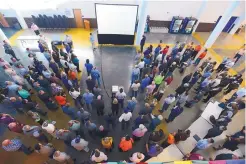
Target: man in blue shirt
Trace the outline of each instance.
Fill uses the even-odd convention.
[[[5,83],[7,86],[5,87],[9,90],[7,91],[13,92],[13,93],[17,91],[20,86],[16,84],[15,83],[10,81],[6,81]]]
[[[200,88],[194,89],[198,92],[205,89],[210,83],[211,82],[211,78],[209,77],[204,80],[203,81],[200,85],[199,87]]]
[[[139,79],[140,71],[140,70],[136,64],[134,68],[133,67],[132,73],[131,84],[134,84],[132,83]]]
[[[141,87],[141,90],[143,94],[145,88],[149,85],[150,81],[150,77],[146,74],[144,79],[142,79],[140,87]]]
[[[100,72],[96,69],[98,68],[94,67],[91,72],[91,76],[93,80],[97,81],[99,88],[100,86]]]
[[[92,68],[93,68],[93,66],[90,62],[89,59],[86,59],[85,67],[86,67],[87,72],[88,76],[90,76]]]
[[[97,127],[95,123],[93,123],[89,120],[85,123],[85,127],[86,127],[88,131],[90,136],[94,139],[95,139],[96,131]]]
[[[25,153],[27,155],[31,154],[34,151],[30,149],[30,146],[29,148],[24,145],[23,144],[19,139],[16,138],[11,140],[7,139],[2,142],[2,148],[6,151],[10,152],[21,151]]]
[[[195,152],[199,150],[203,150],[207,148],[213,143],[214,143],[214,140],[210,138],[211,139],[202,139],[197,142],[196,147],[191,151],[194,152]]]
[[[160,53],[161,49],[161,45],[159,45],[155,48],[154,53],[155,53],[154,56],[154,60],[155,62],[156,58]]]
[[[92,110],[91,104],[93,100],[94,95],[92,93],[91,94],[87,88],[86,91],[83,95],[83,98],[86,104],[87,109],[90,110],[91,109]]]
[[[77,114],[77,110],[74,108],[70,106],[70,103],[66,103],[66,105],[62,106],[62,108],[63,112],[69,116],[72,120],[75,120],[77,117],[76,112]]]

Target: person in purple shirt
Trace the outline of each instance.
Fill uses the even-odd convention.
[[[90,62],[89,59],[86,59],[85,67],[86,67],[87,72],[88,76],[90,76],[92,68],[93,68],[93,66]]]
[[[3,113],[0,113],[0,123],[2,123],[8,125],[9,123],[16,122],[15,117],[14,119],[11,115]]]

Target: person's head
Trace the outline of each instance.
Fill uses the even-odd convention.
[[[90,63],[89,59],[86,59],[86,62],[87,64]]]
[[[119,92],[120,90],[120,93],[123,93],[124,89],[123,91],[123,88],[120,88]]]
[[[148,76],[148,74],[145,74],[145,78],[149,77]]]
[[[38,144],[35,144],[34,149],[37,151],[42,150],[40,149],[44,146],[40,143],[36,143]]]
[[[142,39],[143,38],[146,36],[142,35]]]
[[[140,130],[144,130],[145,128],[146,127],[142,124],[140,124],[139,127]]]
[[[163,120],[163,116],[162,115],[158,115],[158,119],[161,120]]]
[[[127,108],[123,110],[125,111],[124,112],[125,114],[129,112]]]
[[[89,34],[92,35],[92,33]]]
[[[95,155],[94,153],[95,157],[99,157],[100,156],[100,152],[97,148],[95,151]]]
[[[126,135],[125,138],[126,141],[130,141],[131,137],[128,135]]]
[[[87,79],[90,80],[93,78],[90,76],[88,76]]]
[[[84,91],[87,93],[89,93],[89,90],[87,89]]]
[[[155,82],[153,80],[151,84],[154,85],[155,85]]]
[[[141,52],[141,50],[138,50],[138,54],[142,53]]]
[[[211,138],[209,139],[208,140],[209,143],[214,143],[214,139]]]
[[[141,153],[137,153],[137,158],[140,159],[142,158],[142,154]]]
[[[153,45],[149,45],[151,46],[148,48],[152,49],[153,47]]]
[[[29,131],[31,127],[29,125],[25,125],[23,128],[24,131]]]
[[[107,144],[111,141],[110,140],[109,137],[104,137],[106,138],[103,138],[104,143]]]
[[[59,151],[55,151],[53,155],[55,157],[59,157],[61,152]]]
[[[16,127],[17,123],[16,122],[13,122],[9,123],[8,127],[11,129],[15,127]]]
[[[161,151],[161,147],[157,144],[155,146],[157,152]]]
[[[100,125],[99,127],[99,131],[103,131],[104,129],[103,125]]]
[[[219,129],[223,131],[227,130],[227,127],[225,126],[220,126]]]
[[[132,97],[132,101],[137,102],[136,98],[134,97]]]
[[[166,48],[169,48],[168,44],[167,46],[166,44]]]
[[[11,140],[7,139],[6,139],[2,142],[2,146],[9,146],[7,145],[11,144]]]

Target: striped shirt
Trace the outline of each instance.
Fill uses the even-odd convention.
[[[2,146],[3,149],[10,152],[18,151],[22,145],[22,142],[18,139],[12,139],[11,141],[10,139],[11,143],[10,144],[6,146]]]

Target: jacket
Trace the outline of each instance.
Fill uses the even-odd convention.
[[[132,138],[128,141],[126,141],[125,137],[123,137],[120,142],[119,147],[121,150],[125,152],[131,149],[132,149],[133,144],[134,142]]]

